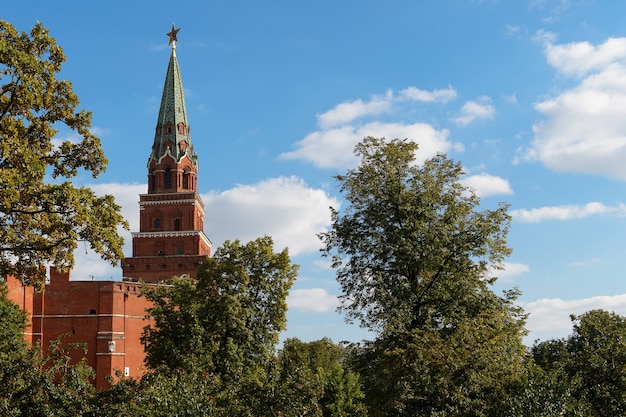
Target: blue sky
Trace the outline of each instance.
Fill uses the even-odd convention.
[[[503,201],[510,203],[513,220],[509,241],[514,250],[494,290],[518,286],[523,292],[520,302],[529,314],[527,342],[571,334],[569,315],[600,307],[626,315],[624,260],[626,256],[626,47],[626,3],[587,0],[451,1],[233,1],[109,2],[44,1],[13,2],[3,5],[1,17],[21,30],[29,30],[38,20],[48,27],[68,57],[61,76],[71,81],[84,109],[93,111],[93,127],[101,138],[110,166],[96,182],[86,174],[76,181],[115,195],[134,231],[138,231],[138,194],[146,191],[146,170],[169,54],[167,33],[173,21],[180,29],[177,54],[182,73],[192,140],[200,161],[199,190],[206,204],[206,232],[216,248],[226,239],[250,240],[268,233],[280,248],[287,246],[302,270],[289,298],[289,327],[283,336],[311,340],[327,336],[335,340],[358,340],[369,336],[355,324],[347,325],[335,311],[339,289],[326,261],[320,258],[316,233],[329,228],[329,206],[341,207],[341,198],[332,176],[355,165],[351,148],[366,135],[408,138],[420,143],[419,159],[442,151],[465,166],[467,184],[475,188],[487,209]],[[79,249],[73,279],[121,279],[121,272]],[[129,233],[126,254],[131,255]],[[59,139],[72,133],[60,131]]]

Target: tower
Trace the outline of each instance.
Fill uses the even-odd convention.
[[[122,263],[123,276],[127,278],[140,278],[147,282],[158,282],[176,276],[187,274],[194,277],[197,268],[210,253],[211,243],[204,232],[204,205],[197,192],[198,159],[192,145],[181,76],[176,54],[177,29],[172,24],[172,31],[168,34],[172,50],[167,70],[152,149],[148,161],[148,194],[140,194],[140,232],[132,232],[132,257],[124,259]]]

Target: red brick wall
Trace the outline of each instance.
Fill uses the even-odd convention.
[[[24,287],[15,279],[10,280],[10,298],[28,312],[33,328],[43,333],[42,346],[46,354],[49,343],[61,335],[68,335],[63,340],[65,345],[76,342],[86,345],[87,355],[81,350],[71,350],[72,361],[76,362],[85,357],[88,363],[96,372],[95,386],[100,389],[107,389],[106,376],[115,376],[116,370],[135,378],[143,375],[145,353],[140,338],[144,327],[150,323],[145,318],[145,309],[151,304],[139,296],[141,284],[137,282],[125,281],[70,281],[68,272],[63,274],[52,270],[50,282],[42,293],[33,293],[32,287]],[[24,337],[29,341],[34,341],[27,332]]]

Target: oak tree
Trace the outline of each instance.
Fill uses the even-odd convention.
[[[19,32],[7,22],[0,20],[0,275],[13,275],[27,282],[41,283],[44,265],[53,264],[60,268],[73,266],[73,251],[82,240],[104,259],[114,264],[122,257],[123,239],[116,233],[119,226],[128,227],[112,195],[96,196],[90,188],[76,186],[69,181],[84,169],[95,178],[104,171],[107,163],[98,138],[91,131],[91,113],[78,108],[79,101],[69,81],[57,78],[65,60],[62,49],[41,23],[37,23],[29,33]],[[71,139],[63,140],[56,135],[62,128],[73,134]]]

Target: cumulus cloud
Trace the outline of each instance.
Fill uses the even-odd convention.
[[[553,44],[554,37],[546,36],[544,42],[546,57],[549,64],[564,74],[576,76],[581,76],[589,72],[596,70],[601,70],[613,63],[626,63],[626,38],[610,38],[600,45],[594,45],[588,42],[576,42],[558,45]]]
[[[507,179],[486,173],[481,173],[463,178],[461,182],[466,186],[474,189],[477,195],[481,197],[504,194],[509,195],[513,194],[513,191]]]
[[[613,215],[622,216],[626,215],[626,205],[622,204],[611,207],[598,202],[590,202],[583,206],[575,205],[549,206],[531,209],[515,209],[510,212],[514,219],[522,222],[531,223],[535,223],[547,220],[565,220],[578,219],[596,215]]]
[[[570,314],[580,315],[588,311],[595,309],[601,309],[614,312],[621,315],[626,315],[626,294],[618,294],[620,295],[598,296],[581,299],[565,300],[558,298],[547,298],[529,302],[521,302],[520,304],[529,315],[527,322],[527,327],[531,332],[527,339],[531,340],[538,339],[544,340],[554,338],[566,337],[572,333],[572,323],[570,319]]]
[[[450,87],[428,91],[413,87],[409,87],[400,91],[397,97],[391,89],[384,95],[372,97],[369,101],[357,100],[341,103],[330,110],[317,116],[319,129],[309,134],[295,144],[295,150],[281,154],[280,159],[297,159],[309,161],[319,168],[349,168],[355,166],[358,162],[353,154],[354,146],[366,136],[384,137],[390,139],[396,138],[413,140],[419,144],[418,158],[425,159],[434,155],[438,152],[446,152],[451,149],[462,150],[463,146],[448,141],[449,130],[444,129],[438,130],[426,123],[408,123],[404,121],[378,120],[384,114],[387,119],[392,119],[405,111],[411,112],[410,106],[415,102],[446,102],[456,98],[456,91]]]
[[[310,288],[308,289],[303,289],[291,290],[287,298],[287,302],[289,309],[297,310],[301,311],[321,313],[335,310],[339,303],[337,296],[329,294],[327,290],[322,288]]]
[[[486,274],[488,278],[498,277],[500,280],[509,281],[512,277],[520,275],[531,271],[529,265],[521,263],[503,262],[500,269],[490,269]]]
[[[467,101],[461,108],[459,116],[454,118],[453,122],[461,126],[465,126],[479,119],[493,119],[497,110],[491,103],[491,99],[485,96],[481,96],[475,101]]]
[[[447,140],[449,134],[449,130],[436,130],[431,125],[422,123],[409,124],[373,122],[360,126],[346,126],[334,129],[313,132],[297,143],[297,150],[281,154],[282,159],[307,159],[319,168],[349,168],[354,166],[359,162],[353,153],[354,146],[366,136],[407,139],[415,140],[419,146],[417,157],[423,160],[433,156],[438,152],[445,152],[455,146]]]
[[[626,111],[626,38],[612,38],[597,46],[584,42],[555,45],[553,36],[544,35],[543,40],[547,62],[558,71],[573,78],[574,85],[556,95],[547,98],[535,104],[535,110],[543,116],[542,120],[533,127],[534,138],[530,148],[525,152],[524,159],[529,160],[539,160],[546,166],[555,171],[597,174],[626,181],[626,166],[623,162],[626,158],[626,120],[623,116]]]
[[[245,242],[267,235],[273,237],[276,249],[288,247],[291,255],[314,252],[318,251],[321,244],[316,234],[327,229],[331,223],[329,207],[339,208],[340,202],[335,198],[330,196],[323,190],[309,187],[302,179],[295,177],[280,177],[264,180],[255,184],[237,186],[226,191],[212,192],[202,195],[206,211],[205,228],[215,247],[220,246],[224,240],[238,239]]]
[[[339,125],[342,125],[353,121],[358,118],[370,115],[376,115],[386,111],[391,107],[392,97],[392,92],[390,91],[384,96],[375,96],[370,101],[365,102],[359,99],[351,102],[345,102],[338,105],[332,109],[324,113],[317,115],[318,125],[324,129]]]

